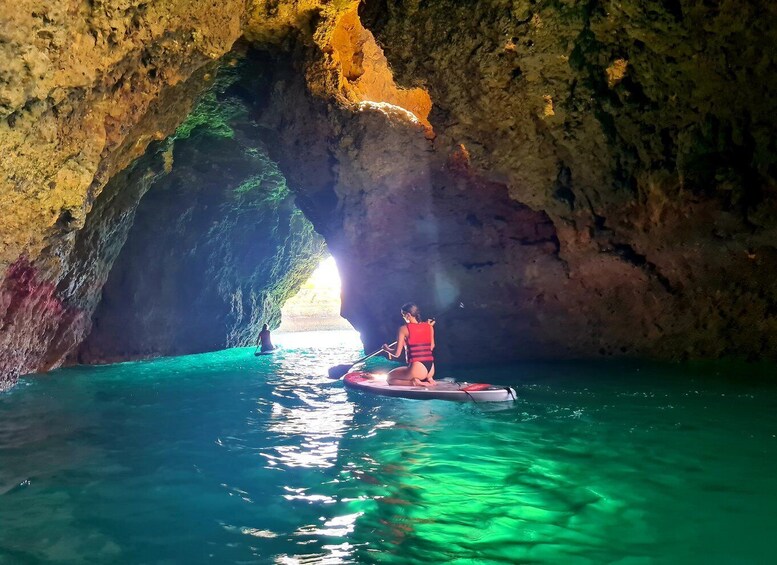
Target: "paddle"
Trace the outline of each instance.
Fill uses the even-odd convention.
[[[353,365],[364,361],[382,352],[383,348],[381,348],[368,355],[365,356],[349,364],[342,364],[331,367],[328,371],[329,378],[334,379],[339,379],[347,373]],[[389,345],[390,348],[396,345],[396,341]]]

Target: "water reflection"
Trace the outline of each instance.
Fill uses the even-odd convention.
[[[278,443],[262,450],[262,454],[272,466],[324,468],[331,467],[336,459],[339,440],[352,419],[353,407],[341,390],[334,389],[330,383],[312,379],[300,380],[299,375],[285,369],[282,361],[281,368],[272,379],[276,398],[271,401],[268,430]],[[260,411],[269,400],[262,399],[258,401]],[[333,389],[325,392],[322,396],[323,385]]]
[[[335,348],[322,336],[294,336],[300,342],[271,356],[253,357],[253,349],[87,370],[73,369],[0,397],[0,562],[191,563],[435,563],[451,561],[463,563],[741,562],[768,563],[774,554],[770,535],[777,485],[773,470],[777,455],[777,395],[772,384],[762,392],[737,386],[660,381],[660,375],[626,383],[619,372],[606,381],[570,370],[521,387],[522,399],[507,409],[486,412],[487,406],[385,399],[346,390],[326,377],[326,368],[360,356],[359,344]]]
[[[267,467],[285,471],[282,498],[287,501],[290,509],[299,508],[302,515],[317,516],[318,520],[297,527],[288,539],[300,548],[298,552],[279,555],[274,558],[275,563],[342,563],[350,561],[354,547],[346,540],[361,512],[348,512],[338,490],[338,465],[340,441],[352,424],[354,408],[341,385],[326,377],[328,367],[343,362],[343,347],[333,347],[333,331],[316,335],[305,334],[305,343],[299,343],[303,336],[295,335],[279,336],[278,341],[286,348],[273,358],[274,370],[267,380],[273,392],[271,398],[257,398],[257,410],[266,420],[268,445],[259,451]],[[345,359],[358,357],[361,353],[357,334],[352,356]],[[338,343],[342,342],[346,332],[336,332]],[[325,543],[335,539],[340,543]],[[295,353],[287,355],[283,351]]]

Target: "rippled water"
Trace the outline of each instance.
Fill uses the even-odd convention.
[[[522,399],[513,405],[479,405],[382,399],[344,390],[324,376],[327,367],[359,356],[358,342],[342,333],[287,336],[286,349],[272,356],[254,357],[252,349],[95,368],[73,368],[26,380],[0,396],[0,563],[635,563],[771,563],[777,555],[773,529],[777,523],[777,398],[773,368],[740,366],[708,365],[703,367],[607,364],[518,365],[479,373],[480,378],[516,386]],[[476,381],[477,371],[460,374]]]

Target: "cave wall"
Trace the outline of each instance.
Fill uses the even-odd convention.
[[[173,134],[201,94],[208,88],[219,61],[242,35],[250,34],[253,42],[279,47],[291,33],[304,33],[312,44],[312,34],[349,4],[330,5],[325,2],[224,1],[204,3],[186,1],[148,2],[144,0],[46,3],[24,0],[0,11],[0,173],[0,195],[8,213],[0,224],[0,386],[13,381],[18,375],[59,366],[88,329],[92,299],[74,295],[97,295],[110,267],[110,260],[96,267],[74,247],[90,213],[107,183],[144,155],[149,145]],[[94,275],[77,276],[77,270],[83,268]],[[74,287],[85,284],[83,293]]]
[[[89,208],[90,213],[68,209],[58,210],[56,219],[48,227],[30,219],[28,224],[18,223],[27,230],[28,243],[33,240],[32,231],[44,230],[39,250],[32,242],[6,269],[0,283],[0,384],[13,381],[17,375],[57,367],[89,331],[91,315],[99,300],[101,288],[132,224],[135,207],[155,177],[164,172],[163,158],[158,153],[162,149],[158,141],[152,141],[147,155],[111,177],[104,190],[97,174],[93,186],[80,206]],[[174,129],[190,112],[194,101],[211,83],[212,66],[204,65],[185,81],[164,89],[146,110],[132,137],[134,143],[150,128]],[[46,196],[30,198],[27,205],[42,213],[51,205]],[[2,228],[12,227],[26,212],[10,208],[11,223]],[[3,253],[12,252],[13,245],[1,247]],[[10,156],[3,163],[12,164],[16,157]]]
[[[222,2],[228,10],[197,11],[189,2],[73,2],[45,3],[25,0],[3,8],[0,19],[0,195],[8,213],[0,224],[0,387],[22,374],[58,366],[88,330],[92,299],[84,295],[99,294],[99,283],[106,278],[110,263],[80,259],[76,247],[88,215],[107,182],[143,154],[150,143],[166,138],[178,126],[208,83],[210,65],[228,49],[240,34],[241,2]],[[119,250],[106,241],[103,249]]]
[[[440,152],[462,143],[477,177],[505,184],[512,199],[548,215],[555,227],[568,281],[556,288],[549,277],[538,285],[548,291],[535,294],[533,311],[545,317],[548,299],[561,305],[561,315],[540,323],[539,332],[554,324],[567,335],[570,349],[580,356],[622,354],[675,358],[735,355],[774,357],[777,345],[777,287],[770,275],[777,266],[777,197],[774,124],[777,106],[774,51],[758,47],[774,43],[777,8],[770,2],[511,2],[489,1],[467,4],[445,0],[432,2],[373,1],[363,4],[361,18],[377,37],[400,83],[426,88],[435,104],[429,119],[436,133],[435,148]]]
[[[721,356],[774,357],[777,348],[777,288],[771,274],[777,266],[774,166],[772,53],[747,48],[773,33],[774,8],[738,11],[725,5],[480,2],[475,5],[445,2],[364,2],[361,12],[403,84],[428,90],[434,105],[427,119],[408,120],[404,109],[356,102],[349,106],[313,100],[295,77],[275,78],[279,93],[263,116],[269,128],[280,132],[277,160],[303,192],[299,201],[332,250],[344,274],[343,313],[360,330],[370,348],[392,336],[398,305],[411,298],[439,317],[443,358],[467,343],[467,361],[623,355],[678,359]],[[355,41],[351,52],[355,61],[368,60]],[[522,213],[505,212],[503,198]]]
[[[24,0],[2,9],[0,52],[3,62],[0,84],[0,151],[4,156],[0,168],[3,200],[15,213],[0,226],[0,271],[23,255],[37,257],[61,223],[67,223],[71,230],[80,229],[97,194],[109,179],[141,155],[152,140],[166,137],[186,115],[168,108],[158,113],[160,95],[186,81],[199,69],[223,55],[240,35],[241,1],[220,2],[219,9],[197,10],[191,2],[72,2],[46,3]]]

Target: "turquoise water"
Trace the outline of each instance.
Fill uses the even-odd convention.
[[[770,563],[777,557],[777,397],[773,369],[718,365],[700,367],[622,364],[524,364],[479,374],[516,387],[522,399],[513,405],[480,405],[381,399],[347,391],[324,376],[328,367],[359,355],[358,341],[335,333],[288,337],[283,352],[255,358],[251,349],[94,368],[72,368],[28,379],[0,397],[0,563]],[[476,381],[478,370],[460,374]]]

